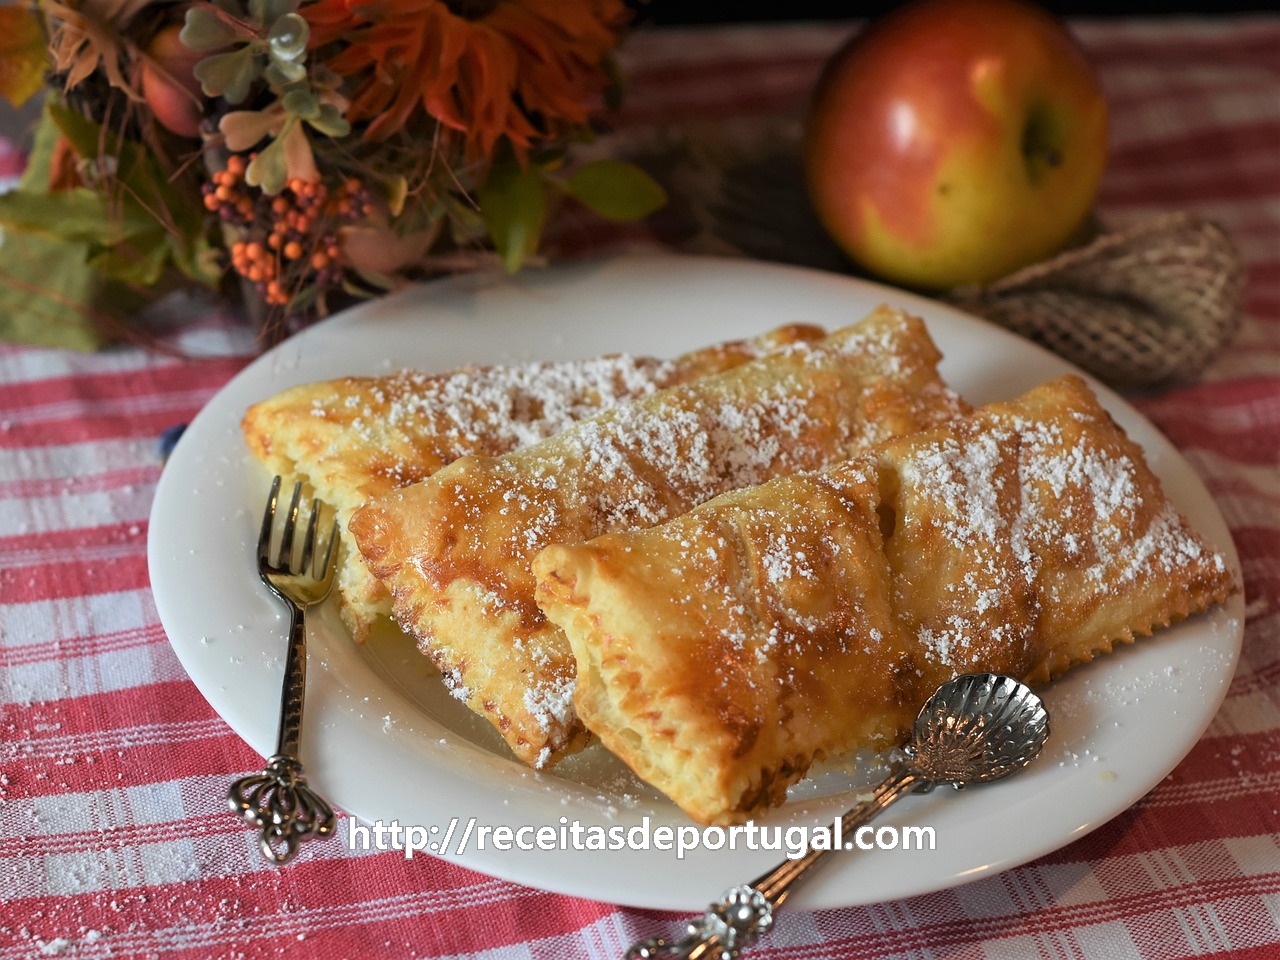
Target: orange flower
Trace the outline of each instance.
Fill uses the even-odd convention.
[[[586,124],[590,109],[609,82],[606,60],[630,17],[622,0],[320,0],[299,10],[310,23],[314,49],[338,40],[340,47],[325,63],[342,76],[358,78],[347,115],[353,122],[369,121],[364,137],[383,140],[402,129],[421,110],[447,128],[464,135],[468,160],[491,158],[501,137],[506,137],[522,159],[535,139],[554,138]]]

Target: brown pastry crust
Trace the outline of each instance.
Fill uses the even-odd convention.
[[[1112,421],[1083,382],[1072,376],[1048,383],[1016,401],[989,405],[965,420],[884,443],[871,453],[818,474],[788,477],[722,496],[653,529],[602,536],[588,543],[549,546],[534,560],[538,602],[567,633],[577,665],[576,712],[610,749],[699,822],[739,822],[777,802],[818,758],[892,745],[904,737],[921,703],[939,683],[959,673],[990,670],[1042,683],[1131,639],[1223,601],[1237,586],[1224,560],[1196,537],[1170,505],[1137,446]]]
[[[351,377],[297,386],[252,406],[243,417],[242,430],[250,451],[289,483],[298,480],[337,511],[342,532],[335,587],[343,619],[355,639],[362,641],[379,618],[391,615],[389,595],[360,559],[345,525],[353,512],[365,502],[426,478],[463,455],[499,455],[545,438],[612,405],[731,368],[792,344],[822,339],[827,331],[812,325],[792,323],[751,339],[735,340],[696,350],[671,361],[617,355],[577,361],[467,367],[440,375],[404,370],[384,377]]]
[[[588,735],[573,711],[574,662],[564,633],[544,618],[535,601],[530,559],[547,544],[580,542],[610,531],[637,529],[664,521],[719,494],[788,473],[821,469],[885,439],[956,417],[963,406],[937,376],[938,353],[919,319],[882,307],[859,324],[812,343],[800,343],[724,373],[665,390],[605,412],[537,445],[500,457],[465,457],[420,483],[368,503],[353,515],[349,528],[371,569],[391,590],[396,618],[434,660],[457,696],[494,724],[520,759],[540,767],[585,744]]]

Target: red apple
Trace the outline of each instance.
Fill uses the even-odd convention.
[[[156,120],[163,127],[180,136],[194,138],[200,136],[200,124],[203,116],[201,87],[193,72],[195,66],[205,54],[188,48],[179,38],[182,24],[174,24],[158,31],[146,50],[141,69],[141,93]]]
[[[906,285],[935,289],[991,281],[1059,251],[1088,219],[1106,161],[1106,102],[1090,62],[1059,20],[1026,0],[917,0],[889,14],[855,37],[833,57],[820,80],[806,126],[805,173],[812,201],[825,227],[849,256],[876,275]]]

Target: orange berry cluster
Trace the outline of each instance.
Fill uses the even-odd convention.
[[[285,308],[300,289],[313,284],[323,287],[335,286],[341,280],[337,226],[362,220],[369,214],[369,194],[359,179],[349,178],[332,188],[321,182],[310,182],[292,177],[278,194],[270,197],[245,182],[244,173],[253,158],[232,154],[223,170],[214,173],[203,189],[205,208],[227,223],[236,226],[244,238],[231,245],[231,265],[235,272],[255,284],[268,305]]]

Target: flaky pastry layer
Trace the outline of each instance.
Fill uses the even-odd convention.
[[[378,618],[391,615],[390,596],[365,566],[345,525],[363,503],[425,478],[464,455],[498,455],[541,440],[615,404],[734,367],[791,344],[821,339],[827,331],[813,325],[791,324],[753,338],[719,343],[669,361],[618,355],[575,361],[467,367],[435,375],[405,370],[383,377],[351,377],[300,385],[252,406],[243,417],[242,430],[251,452],[289,483],[299,480],[338,512],[341,539],[335,587],[343,620],[356,640],[363,640]]]
[[[577,665],[576,713],[608,748],[700,822],[725,824],[744,820],[772,805],[820,758],[894,745],[906,735],[921,704],[940,683],[962,672],[994,671],[1040,684],[1121,644],[1223,601],[1238,586],[1224,560],[1194,534],[1171,506],[1137,445],[1112,421],[1082,380],[1070,377],[1050,382],[1015,401],[984,406],[969,418],[882,444],[872,452],[820,473],[782,478],[720,497],[651,530],[609,534],[586,543],[549,545],[534,561],[539,605],[566,632]]]
[[[392,591],[395,618],[440,668],[455,695],[493,723],[520,760],[540,767],[583,745],[589,736],[573,710],[574,662],[565,634],[538,609],[530,559],[549,543],[577,543],[611,531],[638,529],[665,521],[719,494],[792,472],[821,469],[883,441],[958,416],[963,406],[937,376],[938,353],[919,319],[882,307],[860,323],[815,342],[802,342],[721,374],[679,385],[611,409],[548,440],[501,457],[464,457],[426,480],[370,502],[353,514],[350,531],[374,574]]]

